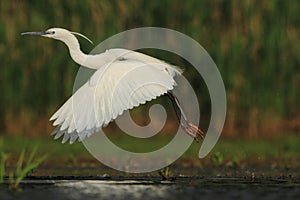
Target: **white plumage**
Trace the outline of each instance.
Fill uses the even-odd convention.
[[[50,119],[56,127],[52,133],[55,139],[59,138],[63,135],[63,143],[69,140],[72,144],[78,138],[80,142],[105,126],[124,112],[124,111],[145,103],[172,90],[176,84],[174,77],[183,73],[178,67],[168,64],[160,60],[141,53],[125,49],[111,49],[96,55],[88,55],[81,52],[79,43],[74,34],[79,35],[89,40],[83,35],[60,28],[51,28],[44,32],[27,32],[22,34],[39,35],[60,40],[66,44],[74,61],[83,66],[89,68],[96,70],[89,80],[76,91]],[[202,136],[194,126],[186,121],[186,123],[181,125],[186,131],[196,139],[198,133]],[[176,103],[173,98],[175,108],[182,112],[177,101]]]
[[[78,137],[82,140],[87,136],[91,135],[95,131],[106,125],[111,121],[115,119],[125,111],[139,105],[151,100],[163,94],[172,89],[175,84],[173,77],[176,73],[180,73],[177,69],[171,68],[169,65],[158,60],[153,60],[157,63],[147,63],[141,59],[149,57],[148,56],[128,50],[116,49],[111,49],[103,54],[108,54],[118,52],[123,59],[114,58],[99,68],[85,84],[76,91],[73,95],[49,120],[54,120],[53,125],[59,127],[52,133],[58,136],[64,135],[63,143],[70,138],[71,143],[75,141]]]

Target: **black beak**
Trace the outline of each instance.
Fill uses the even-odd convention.
[[[25,33],[21,33],[21,35],[40,35],[41,36],[46,35],[51,33],[49,32],[23,32]]]

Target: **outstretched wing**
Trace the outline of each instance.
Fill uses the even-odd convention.
[[[175,74],[180,72],[168,64],[146,55],[130,51],[130,54],[125,54],[99,68],[85,84],[77,90],[57,112],[52,116],[50,120],[54,120],[53,126],[57,126],[52,133],[56,139],[63,136],[63,143],[70,139],[70,143],[73,143],[77,138],[81,141],[95,132],[115,119],[125,111],[156,98],[170,90],[172,90],[175,84],[174,78]]]

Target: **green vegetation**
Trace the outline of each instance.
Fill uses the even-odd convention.
[[[0,183],[3,183],[4,178],[5,174],[5,163],[8,157],[8,155],[4,152],[3,145],[3,140],[4,139],[0,138],[0,153],[1,151],[0,158]]]
[[[26,163],[24,163],[25,151],[23,149],[19,157],[16,168],[14,172],[10,172],[9,179],[10,188],[13,189],[17,189],[20,183],[31,171],[35,169],[45,160],[47,156],[45,155],[42,156],[38,158],[32,159],[36,156],[37,146],[35,146],[30,153]]]
[[[164,182],[165,181],[167,180],[171,181],[175,179],[176,178],[172,177],[173,175],[169,167],[166,167],[158,172]]]
[[[244,163],[248,165],[257,163],[263,165],[269,165],[269,161],[276,162],[282,166],[288,162],[293,163],[294,168],[300,166],[299,160],[300,144],[299,136],[293,134],[289,134],[284,137],[277,137],[270,139],[253,140],[251,139],[220,139],[210,154],[202,160],[198,160],[198,155],[200,144],[194,142],[179,160],[179,165],[186,160],[191,160],[193,165],[195,162],[201,165],[223,165],[228,162],[239,163]],[[3,147],[4,151],[10,153],[10,165],[18,165],[13,160],[18,160],[11,155],[16,155],[23,149],[19,146],[27,146],[24,144],[39,145],[39,151],[42,155],[47,151],[48,157],[44,163],[45,165],[56,166],[73,166],[86,165],[86,162],[98,162],[91,156],[82,143],[78,142],[71,145],[67,144],[63,144],[59,141],[48,138],[41,137],[37,138],[17,137],[6,137],[5,140],[6,141]],[[158,148],[158,146],[167,144],[170,140],[170,136],[163,136],[153,140],[149,140],[147,144],[139,141],[131,141],[121,135],[118,135],[112,140],[115,144],[124,149],[127,149],[133,152],[143,152],[152,151]]]
[[[224,157],[222,153],[220,152],[215,152],[212,157],[213,164],[214,163],[218,165],[219,165],[223,164],[224,160]]]
[[[28,157],[25,163],[25,158],[26,154],[25,149],[22,150],[19,157],[15,167],[14,166],[14,170],[11,170],[7,172],[9,176],[9,188],[14,190],[18,190],[19,189],[19,185],[24,178],[32,171],[38,167],[46,158],[46,155],[36,158],[36,153],[38,149],[37,144],[30,152]],[[6,171],[6,161],[9,159],[8,154],[5,153],[5,147],[3,144],[3,140],[1,137],[0,144],[0,150],[1,154],[0,161],[0,183],[3,183]]]
[[[15,1],[1,0],[0,5],[0,52],[1,62],[0,85],[1,96],[0,101],[0,129],[2,133],[34,135],[50,131],[48,120],[49,116],[71,95],[73,84],[78,67],[71,59],[66,49],[62,44],[46,39],[34,37],[22,37],[20,33],[26,31],[44,30],[50,27],[63,27],[83,33],[88,36],[97,44],[112,35],[133,28],[145,26],[156,26],[174,29],[188,35],[200,43],[210,54],[216,63],[222,75],[226,87],[228,102],[228,114],[224,134],[228,136],[240,135],[254,137],[266,136],[299,126],[300,110],[299,103],[300,89],[299,63],[300,43],[299,31],[300,15],[300,2],[296,0],[284,1],[279,0],[261,1],[245,1],[233,0],[229,1],[211,0],[172,1],[168,0],[140,1],[132,0],[122,1],[98,0],[82,1]],[[186,68],[185,75],[191,82],[199,96],[202,114],[202,127],[209,119],[209,97],[204,83],[198,84],[202,79],[189,66],[184,60],[169,54],[153,51],[152,55]],[[81,40],[83,51],[89,52],[93,47],[85,41]]]

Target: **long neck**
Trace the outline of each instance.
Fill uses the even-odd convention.
[[[80,46],[79,43],[77,39],[74,35],[70,35],[72,36],[68,38],[69,39],[62,41],[68,46],[70,54],[73,60],[77,63],[83,66],[85,62],[88,57],[89,56],[85,54],[80,50]]]

